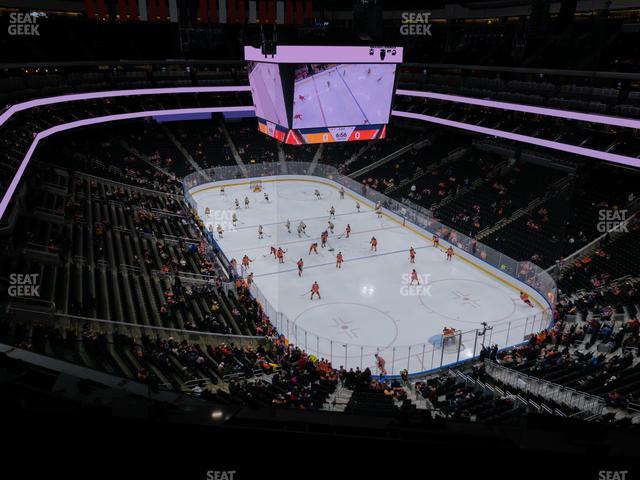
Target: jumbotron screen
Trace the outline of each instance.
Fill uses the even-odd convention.
[[[302,47],[280,46],[276,55],[263,56],[259,50],[251,47],[245,47],[245,58],[248,62],[249,78],[255,111],[260,131],[288,144],[303,144],[381,139],[385,137],[396,80],[396,67],[402,60],[402,49],[398,47]]]

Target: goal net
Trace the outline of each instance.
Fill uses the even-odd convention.
[[[261,192],[263,189],[263,185],[261,180],[255,180],[250,182],[250,190],[253,192]]]

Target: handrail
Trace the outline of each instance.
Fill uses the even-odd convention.
[[[126,322],[87,317],[53,312],[46,314],[39,310],[34,310],[15,305],[11,303],[7,306],[7,311],[22,312],[28,314],[33,314],[33,316],[23,317],[18,321],[23,321],[40,322],[51,317],[78,323],[83,323],[96,324],[107,327],[118,328],[118,327],[130,329],[175,335],[178,334],[188,338],[195,336],[228,342],[245,342],[249,341],[258,342],[264,342],[266,337],[231,334],[222,334],[202,331],[137,324]],[[41,300],[41,302],[51,304],[55,307],[54,303]],[[35,300],[30,297],[25,300]]]
[[[531,376],[496,363],[490,360],[485,360],[486,371],[491,376],[502,382],[517,388],[534,393],[555,402],[562,400],[569,406],[583,410],[587,410],[593,413],[601,413],[605,406],[605,403],[603,398],[543,379]],[[546,388],[540,388],[535,392],[529,387],[532,383]],[[568,394],[574,397],[578,397],[583,401],[575,402]],[[499,371],[502,375],[495,373]],[[561,396],[565,398],[555,398]]]

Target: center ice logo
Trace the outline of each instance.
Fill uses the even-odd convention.
[[[430,274],[419,274],[413,275],[408,273],[406,274],[402,274],[400,293],[403,296],[431,296]]]
[[[430,31],[431,25],[429,22],[430,12],[403,12],[401,16],[401,23],[400,31],[401,35],[410,36],[432,36],[431,29]]]

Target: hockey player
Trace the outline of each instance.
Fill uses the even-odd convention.
[[[360,211],[360,205],[358,201],[356,201],[356,209],[359,214]]]
[[[339,190],[340,199],[344,199],[345,192],[344,187],[341,186]]]
[[[294,114],[293,118],[296,120],[302,120],[302,115],[298,113],[299,114]]]
[[[411,278],[410,285],[413,285],[414,281],[419,285],[420,285],[418,275],[415,269],[413,269],[411,273]]]
[[[261,225],[259,225],[258,230],[258,239],[263,239],[264,234],[263,231],[263,226]]]
[[[320,299],[321,299],[320,293],[319,292],[320,288],[318,283],[315,281],[312,286],[311,289],[311,294],[310,299],[313,300],[314,295],[317,295],[319,300]]]
[[[249,269],[250,263],[254,261],[254,259],[251,259],[245,254],[242,259],[242,270],[246,270],[245,271]]]
[[[334,235],[334,227],[335,227],[333,223],[329,220],[328,223],[328,229],[332,235],[333,233]]]
[[[249,208],[249,204],[250,202],[248,196],[245,196],[244,202],[245,206],[245,208]]]
[[[264,198],[267,203],[270,203],[269,196],[267,192],[264,192]]]
[[[414,264],[415,262],[416,253],[414,248],[412,246],[409,251],[409,255],[410,263]]]
[[[222,187],[221,185],[220,191],[221,195],[223,195],[224,197],[225,193],[225,189],[224,184]]]
[[[337,256],[336,257],[336,268],[337,268],[341,269],[341,265],[343,262],[344,261],[343,256],[341,252],[338,252]]]
[[[289,219],[287,219],[285,225],[286,228],[289,234],[291,233],[291,223]]]
[[[439,238],[438,234],[434,234],[433,237],[433,247],[436,247],[436,249],[439,245]]]
[[[306,97],[302,95],[298,95],[299,100],[301,101],[305,101],[306,99]]]
[[[284,262],[284,253],[286,253],[280,246],[277,251],[277,253],[278,263],[283,264]]]
[[[273,255],[275,260],[276,257],[277,259],[277,249],[273,246],[271,246],[270,249],[270,255]]]
[[[232,223],[235,228],[236,226],[238,221],[237,214],[234,212],[232,215]]]
[[[234,204],[235,202],[235,208],[238,209],[240,208],[240,203],[238,199],[236,197]]]
[[[347,224],[345,231],[345,235],[347,239],[348,238],[350,237],[351,229],[350,224]]]
[[[315,189],[314,192],[314,194],[317,200],[320,200],[321,199],[321,195],[319,190],[317,189]]]
[[[376,365],[381,375],[386,375],[387,373],[385,365],[386,365],[386,362],[383,357],[376,353],[374,356],[376,360]]]
[[[300,238],[303,234],[306,235],[306,225],[301,221],[298,226],[297,229],[298,238],[299,236]]]
[[[376,251],[377,253],[377,244],[378,244],[377,240],[374,235],[374,237],[371,238],[370,243],[371,246],[370,251]]]
[[[308,254],[310,255],[313,251],[317,256],[318,253],[317,248],[318,244],[317,242],[313,242],[310,246]]]
[[[332,205],[329,211],[330,215],[329,216],[330,220],[331,218],[335,219],[335,209]]]
[[[531,301],[528,294],[524,292],[520,291],[520,298],[523,302],[529,306],[529,307],[534,308],[534,306]]]
[[[321,235],[321,248],[325,248],[328,240],[328,232],[325,230]]]
[[[380,202],[377,202],[375,206],[375,211],[378,218],[382,218],[382,207]]]
[[[218,234],[218,238],[223,238],[223,233],[224,231],[221,225],[219,223],[216,228],[216,230]]]
[[[303,272],[304,263],[301,257],[297,263],[296,263],[298,270],[298,276],[301,277]]]
[[[449,246],[446,252],[447,257],[447,261],[451,261],[454,255],[454,251],[452,246]]]

